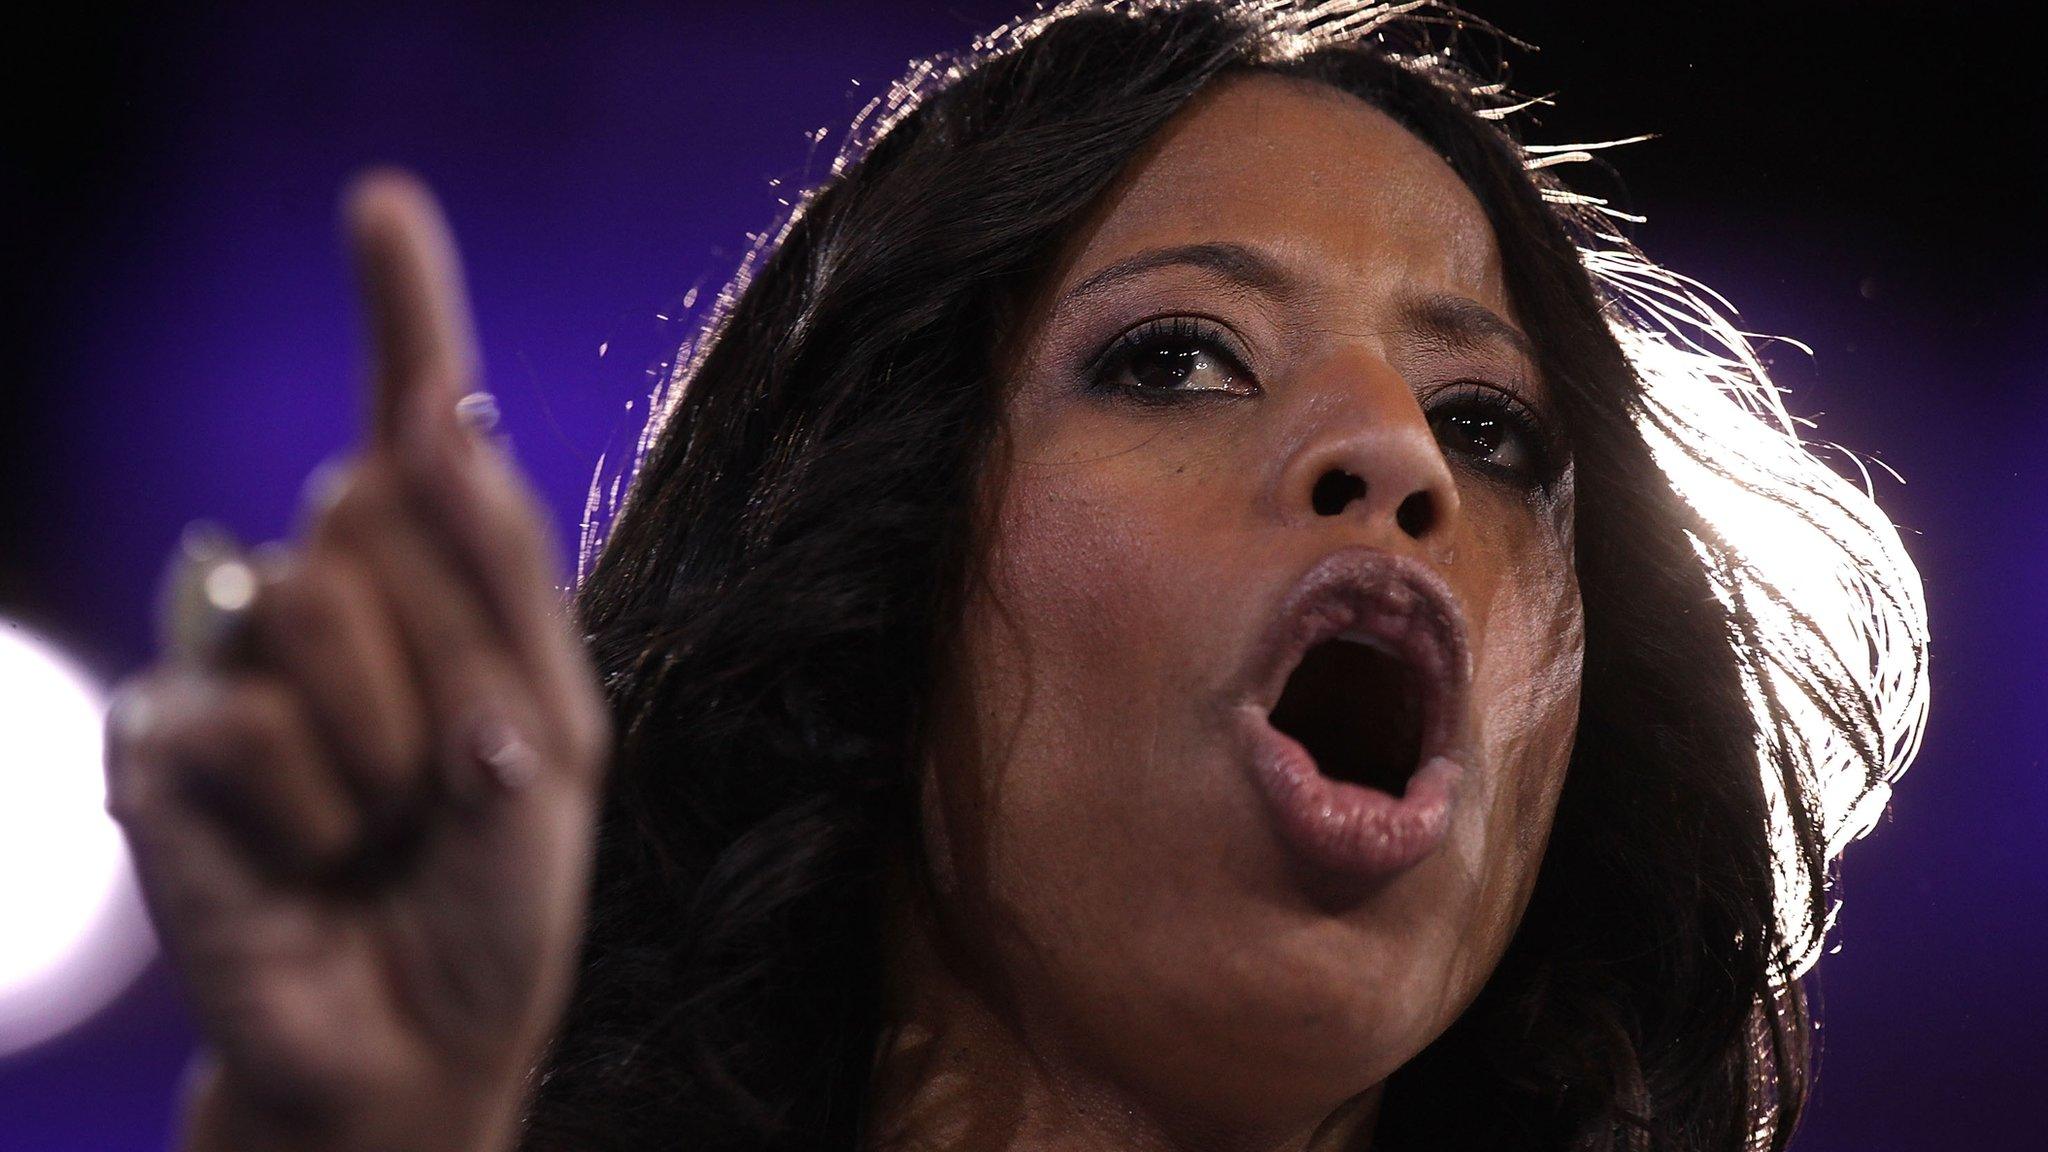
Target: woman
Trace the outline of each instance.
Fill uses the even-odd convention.
[[[534,501],[475,419],[473,356],[452,248],[425,193],[400,176],[368,177],[348,201],[374,335],[372,432],[359,456],[313,483],[301,542],[248,557],[196,537],[184,562],[172,658],[125,695],[111,722],[111,793],[212,1046],[187,1121],[191,1149],[608,1148],[1734,1149],[1784,1146],[1805,1094],[1809,1027],[1798,983],[1825,926],[1824,868],[1910,758],[1925,702],[1918,584],[1881,515],[1800,449],[1744,341],[1682,281],[1643,262],[1549,168],[1584,153],[1523,148],[1504,130],[1513,102],[1438,53],[1464,25],[1427,5],[1165,2],[1067,6],[994,34],[963,59],[921,67],[862,117],[838,164],[729,292],[656,410],[630,495],[579,592],[580,630],[561,621]],[[1704,512],[1732,489],[1795,516],[1765,551]]]

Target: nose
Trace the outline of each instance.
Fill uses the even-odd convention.
[[[1320,399],[1311,430],[1288,463],[1281,478],[1282,501],[1291,517],[1324,526],[1342,521],[1367,542],[1386,547],[1442,544],[1453,536],[1461,510],[1457,485],[1426,417],[1402,376],[1382,360],[1362,358],[1328,366],[1305,392]]]

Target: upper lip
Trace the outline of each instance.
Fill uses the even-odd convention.
[[[1472,677],[1468,632],[1463,614],[1447,582],[1427,565],[1398,554],[1358,546],[1333,552],[1316,562],[1291,588],[1255,648],[1237,699],[1270,716],[1308,650],[1332,638],[1371,644],[1401,660],[1416,678],[1423,706],[1422,763],[1441,753],[1461,760],[1458,747]]]

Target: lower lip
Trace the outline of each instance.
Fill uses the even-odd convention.
[[[1251,738],[1254,772],[1283,836],[1298,851],[1325,870],[1362,879],[1381,879],[1411,868],[1430,856],[1445,840],[1464,767],[1446,756],[1432,756],[1409,780],[1402,797],[1324,776],[1304,746],[1271,726],[1264,712],[1248,707],[1243,716]]]

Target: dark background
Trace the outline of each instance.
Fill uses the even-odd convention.
[[[56,637],[108,678],[144,660],[154,572],[183,522],[206,514],[255,539],[283,533],[305,472],[343,443],[356,413],[353,304],[332,226],[337,188],[366,161],[414,165],[439,188],[466,249],[487,360],[514,441],[569,533],[601,453],[616,467],[639,427],[652,365],[683,335],[688,290],[713,292],[792,186],[821,173],[847,119],[912,57],[957,47],[1014,9],[982,1],[670,3],[593,6],[396,4],[334,10],[233,3],[200,15],[67,7],[53,31],[11,38],[0,185],[8,377],[0,383],[0,612]],[[2039,48],[1995,5],[1889,3],[1474,3],[1469,7],[1542,48],[1512,57],[1515,87],[1558,96],[1532,137],[1550,143],[1657,132],[1658,139],[1610,154],[1620,174],[1578,177],[1650,217],[1634,234],[1652,255],[1723,290],[1755,331],[1803,338],[1815,355],[1774,354],[1791,409],[1907,478],[1878,488],[1925,577],[1935,639],[1933,719],[1924,752],[1882,826],[1847,854],[1839,951],[1819,970],[1825,1056],[1803,1152],[2039,1147],[2030,1116],[2048,1067],[2039,1037],[2048,1017],[2048,786],[2041,773],[2048,618],[2034,573],[2048,560],[2048,346]],[[176,1079],[194,1041],[169,979],[158,968],[80,1030],[0,1063],[0,1148],[130,1151],[165,1146]]]

